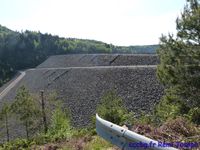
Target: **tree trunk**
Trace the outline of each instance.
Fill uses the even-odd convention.
[[[42,114],[43,120],[44,130],[45,135],[46,134],[48,129],[46,116],[45,109],[44,96],[44,91],[41,91],[41,95],[42,109]]]
[[[29,133],[28,126],[28,122],[26,120],[25,124],[26,132],[26,137],[28,141],[29,138]]]
[[[6,112],[5,117],[5,122],[6,128],[7,142],[11,141],[10,140],[9,130],[8,123],[8,114]]]

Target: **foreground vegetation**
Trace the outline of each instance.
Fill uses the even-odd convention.
[[[191,122],[187,117],[179,116],[172,118],[169,117],[166,121],[160,123],[157,119],[159,116],[160,107],[157,108],[157,113],[145,115],[141,114],[140,118],[135,117],[133,113],[128,113],[127,109],[121,104],[122,100],[115,92],[111,91],[104,95],[101,102],[97,107],[97,111],[101,117],[112,122],[123,125],[130,125],[130,130],[146,136],[159,141],[176,142],[196,142],[200,141],[200,126],[196,124]],[[44,149],[59,149],[63,150],[70,149],[74,150],[78,149],[87,150],[93,149],[96,150],[105,149],[109,149],[116,150],[117,148],[112,145],[95,134],[95,126],[92,125],[91,127],[78,129],[79,128],[73,128],[70,121],[70,116],[68,111],[64,111],[60,106],[56,104],[49,120],[48,129],[46,133],[42,125],[37,128],[41,130],[35,134],[31,134],[25,138],[21,138],[9,141],[9,140],[0,146],[0,149],[4,150],[27,149],[43,150]],[[29,108],[29,110],[16,114],[22,116],[27,116],[19,118],[21,121],[24,126],[24,130],[27,130],[26,124],[23,123],[31,120],[33,124],[41,119],[37,119],[44,116],[38,114],[38,118],[34,118],[36,114],[31,114],[32,110],[35,110],[35,108],[25,104],[23,109]],[[31,125],[28,131],[36,131]],[[26,91],[23,86],[19,92]],[[23,98],[29,98],[23,94],[25,96]],[[46,110],[44,111],[48,111],[46,106]],[[24,115],[28,113],[30,115]],[[15,101],[13,104],[17,103]]]
[[[5,134],[1,129],[1,138],[6,140],[0,145],[0,149],[4,150],[33,149],[69,149],[92,149],[90,148],[100,149],[110,147],[112,147],[112,145],[97,136],[95,130],[95,126],[80,129],[76,128],[73,128],[71,124],[70,113],[66,108],[60,107],[64,105],[56,98],[56,94],[52,94],[51,96],[45,98],[45,103],[44,103],[38,99],[44,99],[44,94],[42,90],[41,96],[43,97],[38,98],[38,96],[32,95],[23,85],[18,91],[14,101],[12,104],[4,104],[2,109],[0,113],[0,118],[1,128],[5,130]],[[16,133],[11,133],[10,124],[13,120],[13,118],[21,123],[19,124],[25,132],[24,137],[20,137],[17,139],[12,139],[11,135]],[[111,97],[114,95],[110,94],[107,96]]]

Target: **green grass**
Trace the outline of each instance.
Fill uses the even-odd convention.
[[[106,141],[100,137],[98,136],[94,136],[92,140],[85,145],[84,150],[106,150],[113,147],[114,146],[110,143]]]

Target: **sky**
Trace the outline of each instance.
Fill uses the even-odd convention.
[[[0,0],[0,24],[9,28],[15,31],[23,31],[28,30],[35,31],[39,31],[43,33],[50,33],[53,35],[58,35],[61,37],[67,37],[85,39],[92,39],[120,46],[139,45],[159,44],[159,38],[163,34],[165,35],[169,33],[176,33],[176,26],[175,21],[182,11],[185,4],[185,0]]]

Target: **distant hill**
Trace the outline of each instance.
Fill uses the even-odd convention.
[[[13,33],[15,32],[5,27],[0,25],[0,36],[7,34]]]
[[[123,53],[138,54],[154,54],[156,53],[156,49],[160,48],[159,47],[159,45],[145,45],[143,46],[127,46],[129,47],[123,46],[117,46],[114,48],[113,48],[112,52],[115,53]]]
[[[5,27],[0,25],[0,87],[4,83],[9,80],[12,75],[18,70],[34,67],[38,65],[52,55],[73,54],[84,54],[88,53],[89,54],[94,53],[92,54],[105,53],[117,53],[136,54],[140,53],[141,54],[154,54],[159,45],[137,46],[131,46],[127,47],[123,46],[117,46],[98,41],[92,40],[81,39],[69,38],[62,38],[57,36],[53,36],[50,34],[43,34],[39,32],[28,31],[20,32],[16,32],[9,29]]]

